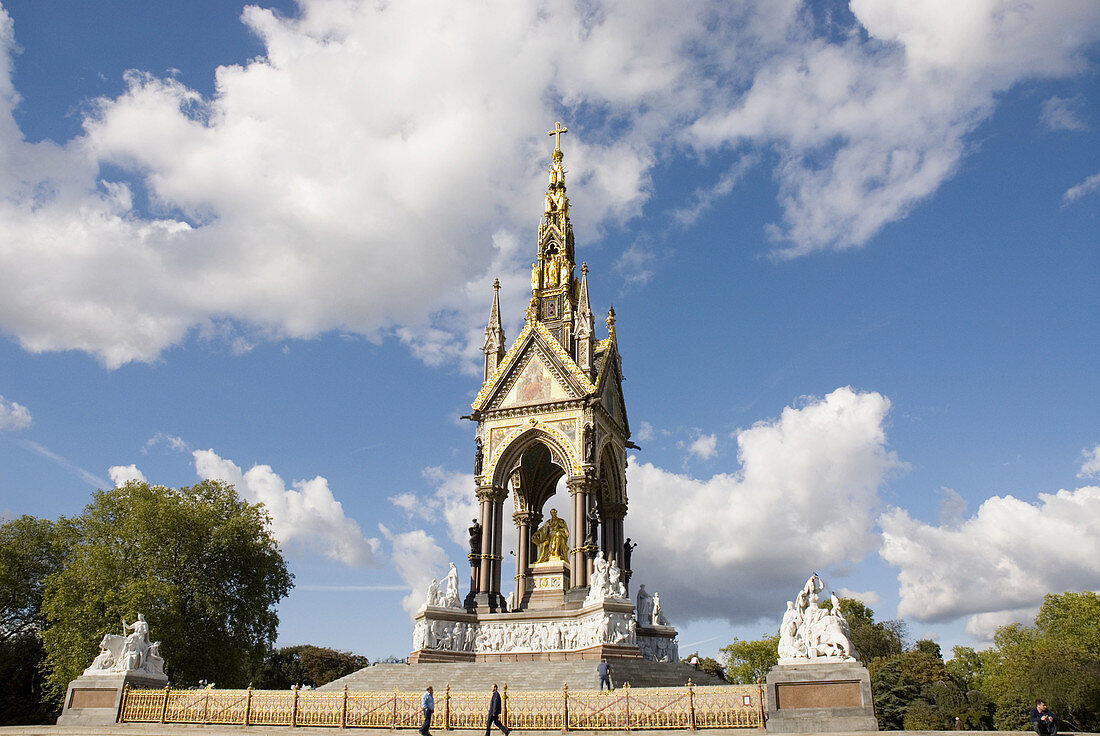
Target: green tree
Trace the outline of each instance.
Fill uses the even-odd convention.
[[[208,481],[176,490],[135,481],[109,491],[97,491],[82,515],[72,520],[73,544],[70,558],[64,570],[47,578],[43,607],[50,625],[44,634],[51,686],[59,692],[89,664],[104,633],[120,633],[121,619],[133,620],[139,612],[146,614],[173,683],[188,685],[205,678],[227,686],[245,686],[262,665],[263,656],[275,638],[278,620],[274,605],[288,593],[293,581],[268,526],[270,520],[262,506],[242,502],[231,485],[218,481]]]
[[[1032,628],[1015,624],[1001,628],[996,632],[994,653],[990,660],[983,688],[996,704],[995,723],[999,729],[1018,729],[1027,727],[1027,713],[1036,698],[1043,698],[1051,708],[1071,729],[1090,731],[1100,730],[1100,633],[1096,623],[1100,614],[1100,595],[1090,592],[1047,595]]]
[[[55,523],[29,516],[24,516],[0,525],[0,725],[43,723],[56,716],[59,706],[58,698],[46,695],[44,669],[45,654],[41,639],[44,622],[42,611],[43,585],[47,576],[60,570],[64,559],[64,523]]]
[[[256,682],[257,687],[272,689],[285,689],[296,685],[315,687],[321,686],[346,675],[351,674],[369,665],[367,657],[337,650],[309,645],[298,645],[274,650],[266,657],[262,671]]]
[[[724,655],[726,677],[729,682],[737,684],[750,684],[763,681],[766,674],[778,661],[778,647],[779,635],[764,636],[760,639],[751,641],[735,639],[733,643],[720,649],[720,653]]]
[[[722,679],[726,678],[725,669],[719,661],[710,657],[701,657],[697,651],[684,658],[681,660],[689,662],[694,658],[698,658],[698,669],[706,673]]]
[[[893,656],[904,652],[908,626],[901,620],[891,620],[883,622],[875,622],[873,610],[862,602],[851,598],[840,598],[839,607],[849,624],[851,641],[864,663],[868,664],[876,658]]]

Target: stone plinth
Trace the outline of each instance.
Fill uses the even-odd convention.
[[[168,682],[167,677],[159,677],[145,673],[122,672],[100,675],[84,675],[69,683],[65,699],[62,714],[57,721],[57,725],[66,726],[94,726],[114,724],[117,720],[124,686],[128,685],[132,688],[155,689],[163,688]]]
[[[568,564],[562,560],[550,560],[546,562],[531,565],[531,582],[530,589],[524,597],[522,608],[528,610],[539,610],[558,609],[563,606],[570,572]]]
[[[859,663],[852,661],[824,661],[820,658],[814,661],[806,660],[798,664],[781,664],[774,667],[767,673],[766,684],[768,711],[767,730],[775,733],[878,731],[868,670]]]

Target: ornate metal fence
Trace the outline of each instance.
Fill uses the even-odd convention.
[[[758,685],[694,687],[690,682],[684,688],[632,688],[628,685],[614,691],[573,690],[508,692],[504,686],[502,721],[509,727],[524,730],[629,730],[728,728],[758,728],[764,725],[763,690]],[[409,729],[421,726],[420,692],[344,692],[237,690],[171,690],[168,686],[162,690],[126,689],[119,713],[120,722],[153,722],[168,723]],[[484,692],[451,692],[449,687],[438,697],[433,726],[445,729],[480,729],[485,726],[489,695]]]

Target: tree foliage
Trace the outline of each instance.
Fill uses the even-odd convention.
[[[713,658],[700,656],[698,651],[695,652],[682,659],[689,662],[696,658],[698,659],[697,668],[701,671],[722,679],[726,678],[725,668],[719,661]]]
[[[265,659],[263,668],[256,682],[257,687],[272,689],[286,689],[296,685],[314,687],[318,687],[357,671],[369,665],[367,657],[337,650],[309,645],[299,645],[272,650]]]
[[[173,683],[188,685],[207,678],[228,686],[246,686],[257,670],[275,637],[278,619],[273,606],[290,591],[291,579],[276,542],[268,529],[269,519],[262,506],[244,503],[228,483],[206,481],[176,490],[136,481],[95,495],[81,516],[72,519],[72,548],[65,569],[47,578],[43,606],[49,625],[44,634],[51,684],[59,692],[90,663],[104,634],[121,632],[121,619],[133,620],[139,612],[146,614]]]
[[[743,640],[735,639],[733,643],[719,650],[725,659],[725,673],[728,681],[737,684],[750,684],[763,681],[767,673],[778,661],[778,647],[779,635],[765,636],[758,640]]]
[[[45,652],[40,638],[45,621],[41,610],[45,577],[60,570],[65,556],[64,522],[55,523],[29,516],[24,516],[0,525],[0,725],[43,723],[56,715],[60,701],[45,692],[44,660]]]

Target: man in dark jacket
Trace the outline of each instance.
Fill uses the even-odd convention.
[[[492,725],[496,725],[505,735],[509,734],[511,729],[506,728],[499,719],[502,711],[502,704],[497,685],[493,683],[492,688],[492,694],[489,707],[486,729],[486,736],[490,735]]]
[[[1029,719],[1035,732],[1041,736],[1057,736],[1057,719],[1054,715],[1047,707],[1044,701],[1040,700],[1036,700],[1036,706],[1029,712]]]

